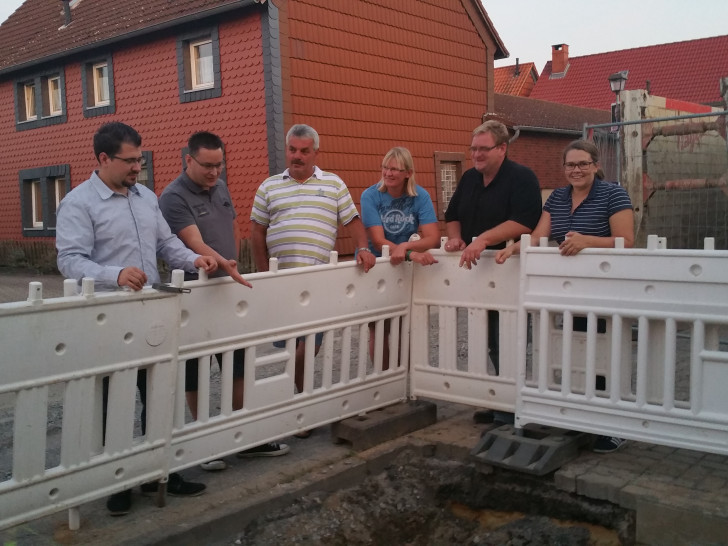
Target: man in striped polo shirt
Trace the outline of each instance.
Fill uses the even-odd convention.
[[[286,159],[288,167],[283,173],[267,178],[257,190],[251,214],[252,248],[257,271],[268,271],[268,257],[276,257],[280,268],[289,268],[328,263],[330,252],[334,249],[339,223],[346,226],[356,245],[355,260],[366,272],[374,265],[376,259],[369,249],[366,232],[345,183],[335,174],[323,171],[315,165],[319,148],[319,135],[311,126],[298,124],[291,127],[286,136]],[[297,344],[295,381],[298,391],[302,392],[305,345],[302,341]],[[317,352],[321,342],[317,339]]]

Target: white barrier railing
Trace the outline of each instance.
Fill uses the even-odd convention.
[[[338,263],[334,252],[331,265],[276,271],[274,259],[272,272],[246,276],[255,288],[248,289],[227,278],[186,283],[191,292],[183,295],[177,397],[171,466],[173,470],[231,453],[401,401],[406,399],[411,266],[393,267],[384,258],[366,275],[354,262]],[[187,358],[200,358],[197,419],[185,423],[184,365]],[[234,411],[232,398],[233,354],[236,349],[245,349],[244,406]],[[219,401],[210,400],[210,367],[203,364],[222,352],[220,412],[213,416],[209,408]],[[294,368],[296,339],[304,336],[306,340],[303,392],[294,394]],[[383,329],[385,318],[393,321],[389,342],[391,346],[388,370],[382,371]],[[369,364],[368,325],[371,321],[377,324],[375,363]],[[316,333],[324,335],[320,355],[314,355]],[[285,347],[273,348],[271,343],[285,340]],[[400,320],[402,324],[401,354],[398,336]]]
[[[39,517],[166,476],[171,435],[171,419],[178,329],[169,316],[179,316],[180,299],[148,289],[138,293],[110,293],[94,295],[92,283],[87,295],[43,300],[41,283],[31,283],[30,301],[0,305],[0,395],[4,422],[12,423],[12,446],[4,451],[2,460],[7,479],[0,481],[0,526],[6,527]],[[137,370],[147,370],[148,404],[146,435],[134,434]],[[108,417],[105,443],[102,434],[102,377],[108,377]],[[49,425],[49,410],[53,405],[60,414],[60,439]],[[69,524],[72,529],[78,527],[78,514],[72,511]],[[55,450],[49,442],[59,442]]]
[[[459,267],[460,253],[432,251],[439,263],[424,267],[415,267],[414,272],[412,303],[412,342],[410,368],[412,379],[412,395],[432,398],[511,412],[515,412],[517,362],[515,354],[518,310],[519,257],[500,265],[495,264],[493,251],[485,251],[479,263],[470,270]],[[488,354],[492,336],[497,336],[499,349],[496,355]],[[490,323],[495,320],[498,325],[496,330]],[[494,358],[500,363],[497,373]]]
[[[521,314],[519,338],[520,361],[526,363],[526,313],[533,314],[533,369],[524,365],[519,376],[519,394],[517,402],[517,425],[522,426],[530,422],[728,455],[728,400],[723,389],[728,383],[728,252],[711,250],[710,243],[705,251],[661,249],[657,238],[651,237],[647,249],[587,249],[574,258],[562,258],[556,248],[525,248],[521,260]]]
[[[724,341],[728,327],[728,252],[666,250],[653,238],[648,249],[588,249],[574,257],[562,258],[556,249],[524,247],[523,254],[497,266],[490,251],[472,271],[458,267],[459,255],[433,251],[439,263],[425,268],[412,263],[393,267],[383,257],[367,275],[351,262],[339,264],[334,254],[330,265],[282,271],[249,275],[252,291],[225,278],[187,283],[191,293],[175,296],[153,292],[100,294],[44,300],[33,282],[29,301],[0,305],[0,425],[13,424],[11,463],[3,452],[0,480],[0,528],[84,503],[201,462],[419,395],[516,413],[518,426],[533,422],[728,455],[728,402],[722,391],[728,379],[728,350]],[[147,435],[133,433],[135,384],[138,369],[148,370]],[[197,419],[190,419],[185,407],[185,360],[199,357]],[[246,350],[243,408],[233,408],[233,352]],[[296,337],[307,339],[302,393],[293,391]],[[111,376],[107,439],[104,447],[101,432],[101,377]],[[499,374],[488,358],[493,312],[499,316]],[[51,411],[60,411],[63,423],[59,449],[48,431]],[[220,386],[213,388],[209,360],[221,354]],[[384,364],[385,323],[389,320],[389,369]],[[374,359],[369,358],[369,323],[374,323]],[[528,314],[533,318],[533,356],[529,354]],[[323,333],[321,353],[314,355],[316,333]],[[273,341],[284,341],[283,348],[272,348]]]

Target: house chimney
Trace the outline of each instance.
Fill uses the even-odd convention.
[[[515,67],[514,76],[516,76],[520,75],[520,69],[519,62],[519,58],[516,58],[516,63]]]
[[[61,1],[63,5],[64,21],[64,26],[68,26],[71,22],[71,15],[70,0],[61,0]]]
[[[568,44],[557,44],[552,46],[552,74],[557,73],[563,73],[567,70],[569,62],[568,61]]]

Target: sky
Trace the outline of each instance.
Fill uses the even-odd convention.
[[[481,0],[497,31],[510,54],[508,59],[496,61],[496,67],[511,65],[519,58],[521,63],[535,62],[539,75],[547,61],[551,59],[551,45],[565,43],[569,45],[569,56],[574,57],[617,50],[728,34],[728,0],[610,0],[606,2],[591,0]],[[4,21],[24,0],[0,0],[0,21]]]
[[[495,62],[496,67],[513,65],[518,57],[520,63],[534,62],[539,75],[547,61],[551,60],[551,45],[568,44],[570,58],[592,54],[728,34],[728,2],[724,0],[613,0],[606,1],[576,0],[481,0],[509,54],[509,58]]]

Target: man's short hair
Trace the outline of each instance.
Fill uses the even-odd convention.
[[[132,127],[121,122],[109,122],[102,125],[94,135],[93,140],[94,153],[98,161],[101,152],[111,156],[118,153],[123,143],[127,143],[135,147],[140,147],[142,142],[140,134]]]
[[[286,136],[286,145],[288,145],[291,138],[312,139],[313,141],[313,150],[319,150],[319,136],[316,130],[309,126],[304,124],[296,124],[290,128]]]
[[[499,121],[495,120],[488,120],[474,129],[473,132],[473,137],[485,133],[490,133],[494,140],[496,146],[509,142],[510,136],[507,127]]]
[[[221,138],[215,134],[207,131],[200,131],[191,135],[188,141],[188,153],[194,156],[202,148],[209,150],[223,149],[224,146]]]

